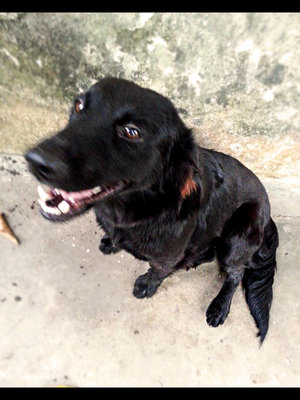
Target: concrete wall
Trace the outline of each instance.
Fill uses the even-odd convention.
[[[98,79],[109,74],[132,80],[141,85],[152,88],[171,98],[180,111],[182,117],[188,126],[193,127],[199,144],[211,148],[226,152],[238,158],[261,177],[276,177],[299,182],[300,124],[300,14],[276,13],[115,13],[50,13],[37,14],[29,13],[1,13],[0,19],[0,153],[22,153],[30,144],[64,126],[72,97],[78,92],[87,88]]]

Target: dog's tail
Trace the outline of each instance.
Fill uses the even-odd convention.
[[[279,245],[277,228],[271,217],[269,223],[266,225],[264,233],[264,240],[261,247],[253,256],[250,268],[245,270],[245,273],[243,279],[243,284],[245,291],[246,300],[259,331],[258,335],[262,344],[268,331],[269,321],[269,313],[272,301],[272,288],[276,266],[276,250]]]

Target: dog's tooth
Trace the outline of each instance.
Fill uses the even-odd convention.
[[[45,201],[41,200],[43,199],[38,198],[38,201],[41,207],[43,207],[44,204],[45,206]]]
[[[67,214],[70,210],[70,205],[64,200],[62,201],[58,204],[59,211],[60,210],[63,214]]]
[[[101,187],[99,186],[96,187],[92,189],[93,194],[97,194],[101,192]]]
[[[64,200],[65,199],[68,203],[69,201],[75,203],[75,199],[73,198],[71,193],[63,191],[61,191],[61,194]]]
[[[62,212],[56,207],[52,207],[52,213],[54,213],[56,215],[61,215]]]
[[[51,199],[51,195],[49,193],[45,192],[45,191],[39,184],[37,188],[38,194],[41,200],[46,201],[50,199]]]
[[[46,205],[45,201],[44,201],[40,199],[38,199],[38,201],[42,209],[46,212],[51,214],[60,215],[61,213],[61,211],[56,207],[50,207]]]
[[[45,211],[51,214],[60,215],[61,215],[61,211],[56,207],[48,207],[47,205],[45,209],[45,207],[43,208],[44,210]]]

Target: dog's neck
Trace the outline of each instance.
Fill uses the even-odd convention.
[[[179,218],[185,218],[197,209],[200,199],[201,192],[199,175],[196,179],[197,160],[196,159],[196,147],[191,132],[187,131],[184,137],[184,141],[181,140],[169,147],[167,157],[164,157],[164,165],[157,183],[151,185],[150,187],[132,191],[117,198],[103,203],[102,206],[96,207],[97,213],[102,215],[107,222],[117,227],[128,227],[137,225],[151,220],[155,221],[159,217],[171,213]],[[167,155],[163,151],[162,154]]]

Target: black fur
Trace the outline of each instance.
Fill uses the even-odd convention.
[[[100,250],[105,254],[115,253],[121,249],[128,251],[137,258],[150,262],[150,270],[135,281],[133,293],[137,298],[151,297],[166,277],[179,269],[195,267],[202,263],[212,261],[216,256],[221,266],[226,272],[226,278],[219,293],[207,309],[206,317],[208,325],[217,326],[224,322],[228,314],[233,295],[241,280],[245,289],[246,299],[259,331],[261,343],[265,338],[268,328],[273,278],[276,265],[275,254],[278,243],[277,229],[270,216],[270,207],[267,193],[258,178],[237,160],[222,153],[202,148],[195,144],[192,131],[184,125],[171,101],[151,90],[142,88],[131,82],[114,78],[104,78],[79,97],[85,106],[78,114],[72,107],[69,123],[65,129],[30,151],[26,156],[32,171],[41,182],[68,191],[78,191],[118,181],[126,182],[126,186],[122,191],[94,204],[97,221],[106,233],[101,241]],[[125,139],[118,134],[119,130],[131,123],[140,130],[140,140]]]

